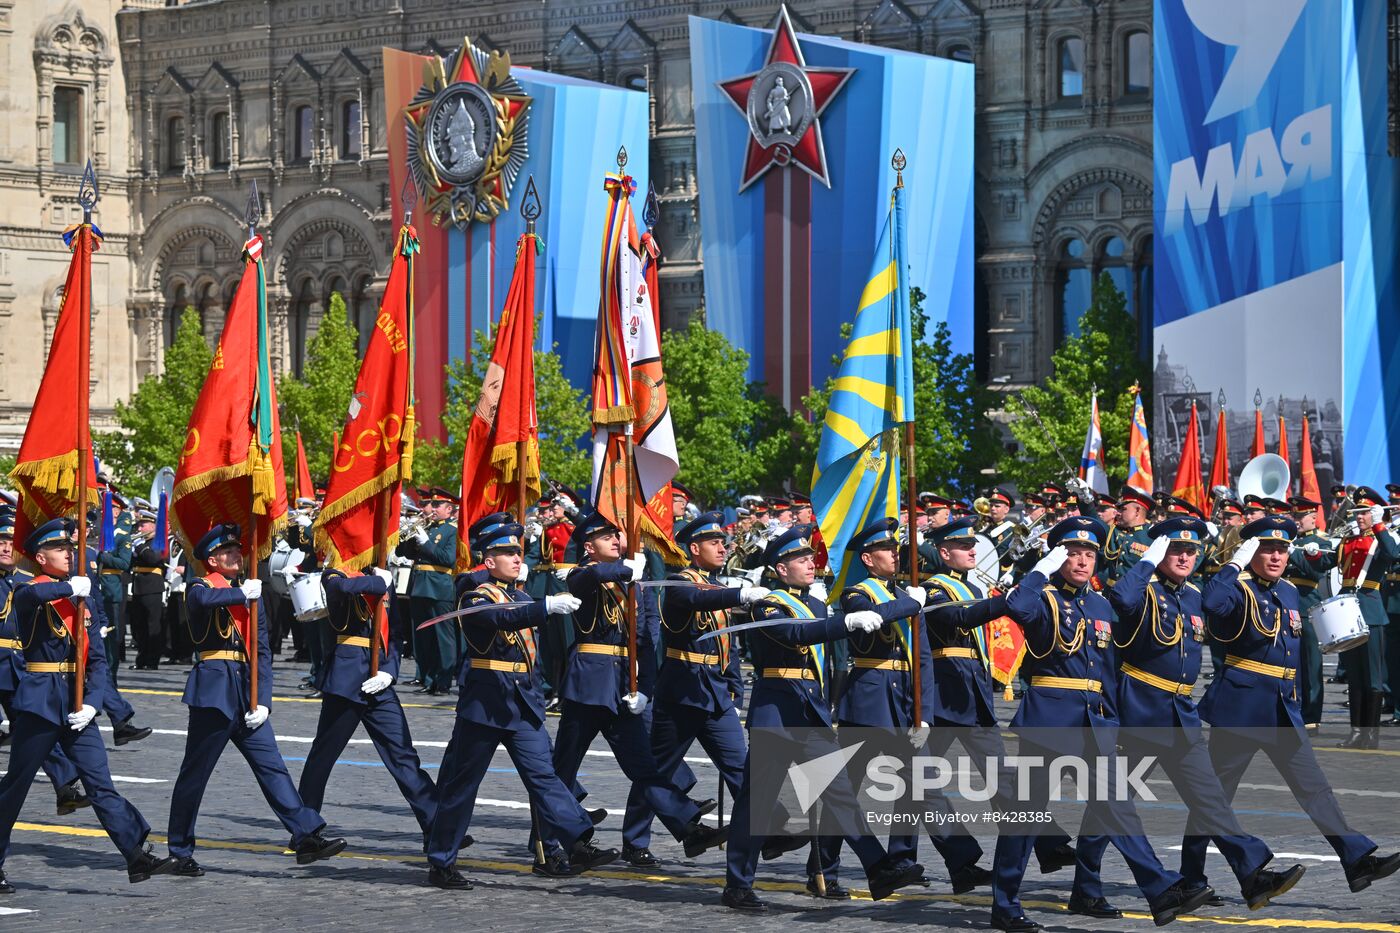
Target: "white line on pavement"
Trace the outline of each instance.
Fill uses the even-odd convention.
[[[168,779],[160,779],[118,775],[111,775],[111,779],[115,783],[148,784],[153,784],[168,783]],[[0,770],[0,776],[3,776],[6,772]]]
[[[1274,857],[1280,859],[1299,859],[1323,862],[1340,862],[1340,857],[1333,855],[1320,855],[1308,853],[1290,852],[1274,852]],[[1218,854],[1222,853],[1212,844],[1208,846],[1208,853]],[[1182,845],[1175,845],[1167,847],[1170,851],[1182,851]]]
[[[26,909],[10,908],[0,907],[0,916],[25,914],[35,912],[32,910]]]

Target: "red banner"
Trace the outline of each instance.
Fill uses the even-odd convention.
[[[295,495],[298,499],[315,497],[315,488],[310,473],[301,432],[297,430],[296,435],[296,466]]]
[[[1180,457],[1172,495],[1189,503],[1204,512],[1208,511],[1208,507],[1205,491],[1202,485],[1202,463],[1196,403],[1192,402],[1190,420]]]
[[[1300,450],[1299,491],[1302,496],[1319,503],[1323,502],[1312,453],[1309,419],[1304,413],[1301,434]],[[1317,527],[1321,529],[1326,527],[1326,520],[1322,506],[1316,507]]]
[[[1210,481],[1212,489],[1222,486],[1228,488],[1232,487],[1230,472],[1228,448],[1228,434],[1225,411],[1222,407],[1219,412],[1215,434],[1211,476]]]

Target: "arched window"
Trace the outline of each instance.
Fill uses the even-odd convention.
[[[290,331],[290,367],[295,376],[300,377],[304,367],[309,324],[313,311],[316,310],[317,300],[313,281],[309,278],[304,280],[294,302],[289,323]]]
[[[1152,68],[1150,39],[1147,31],[1131,31],[1124,39],[1123,55],[1124,93],[1129,95],[1140,94],[1147,94],[1150,90],[1151,72]]]
[[[1085,244],[1082,240],[1075,238],[1065,243],[1061,251],[1056,270],[1054,295],[1056,304],[1056,319],[1058,323],[1057,345],[1066,338],[1079,336],[1079,322],[1092,300],[1092,272]]]
[[[173,344],[185,310],[190,303],[188,289],[184,283],[177,283],[167,306],[163,331],[164,346],[168,348]]]
[[[344,160],[358,160],[361,155],[361,110],[360,103],[358,99],[345,101],[342,106],[341,136],[340,157]]]
[[[630,90],[645,91],[648,89],[648,81],[645,72],[630,72],[620,76],[618,83],[623,87]]]
[[[371,277],[363,274],[356,281],[352,294],[348,302],[350,314],[358,335],[357,344],[361,357],[366,352],[378,310],[369,294]]]
[[[293,161],[301,163],[309,162],[312,158],[313,148],[313,115],[311,106],[300,106],[294,109],[292,125]]]
[[[972,49],[969,45],[958,44],[948,47],[945,57],[953,60],[971,63],[974,61]]]
[[[1134,304],[1139,325],[1139,350],[1140,358],[1149,362],[1152,356],[1154,316],[1153,291],[1154,286],[1153,267],[1153,239],[1149,236],[1140,244],[1135,258],[1134,277],[1136,289]]]
[[[169,118],[166,124],[166,166],[168,170],[178,172],[184,169],[186,162],[185,124],[183,117],[177,115]]]
[[[211,165],[216,168],[225,168],[230,164],[231,141],[230,122],[229,113],[221,111],[213,115],[210,121],[209,140],[209,148]]]
[[[1084,41],[1076,36],[1059,40],[1058,56],[1060,80],[1059,87],[1059,99],[1069,101],[1077,101],[1082,98],[1084,82]]]

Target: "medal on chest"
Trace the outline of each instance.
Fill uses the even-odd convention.
[[[1192,639],[1198,643],[1204,641],[1204,622],[1201,616],[1193,615],[1189,617]]]
[[[1289,618],[1289,622],[1290,630],[1294,637],[1298,637],[1302,631],[1301,616],[1297,610],[1286,610]]]
[[[1093,621],[1095,638],[1097,647],[1102,649],[1107,647],[1111,638],[1111,625],[1108,621],[1101,619],[1094,619]]]

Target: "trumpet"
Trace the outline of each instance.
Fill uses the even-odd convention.
[[[419,512],[412,515],[401,515],[399,532],[400,540],[404,541],[417,536],[418,531],[422,530],[426,531],[430,521],[425,512]]]

